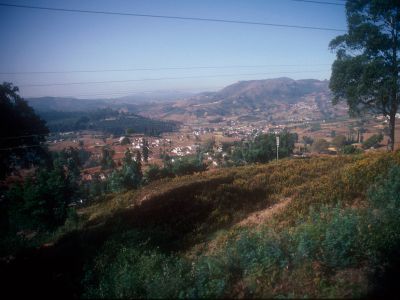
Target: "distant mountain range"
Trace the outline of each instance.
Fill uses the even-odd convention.
[[[228,86],[217,92],[207,92],[194,95],[187,94],[171,95],[165,95],[162,99],[160,94],[158,98],[153,96],[147,97],[138,95],[134,96],[114,99],[98,99],[90,100],[86,99],[54,98],[46,97],[26,100],[37,110],[58,110],[65,111],[90,110],[109,107],[115,109],[124,109],[148,117],[180,121],[184,122],[229,120],[236,119],[241,120],[302,121],[333,118],[347,114],[347,107],[343,104],[333,107],[331,103],[331,94],[329,88],[329,82],[312,79],[298,80],[283,77],[281,78],[260,80],[240,81]]]
[[[194,95],[194,93],[175,91],[156,91],[152,92],[146,92],[136,93],[133,95],[115,98],[85,99],[81,99],[69,97],[49,97],[27,98],[28,104],[38,111],[84,111],[108,108],[118,109],[123,108],[130,110],[136,110],[136,105],[165,102],[169,102],[181,98],[189,97]]]

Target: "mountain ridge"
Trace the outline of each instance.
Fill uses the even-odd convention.
[[[148,117],[185,122],[207,121],[211,118],[234,119],[246,119],[276,121],[306,121],[320,119],[333,118],[347,114],[347,107],[343,104],[334,107],[331,103],[331,94],[328,80],[306,79],[295,80],[287,77],[255,80],[243,80],[229,85],[216,92],[204,92],[193,95],[182,93],[168,95],[162,99],[153,95],[148,97],[141,95],[107,99],[52,98],[48,97],[26,99],[37,110],[58,110],[65,111],[90,110],[106,108],[122,109]]]
[[[163,118],[182,121],[186,120],[205,119],[219,117],[238,119],[245,118],[274,121],[307,121],[316,119],[333,118],[347,114],[347,109],[343,104],[333,107],[331,100],[332,97],[329,88],[329,81],[325,80],[307,79],[296,80],[286,77],[281,78],[241,81],[232,84],[216,92],[212,93],[200,94],[193,97],[176,102],[172,105],[155,108],[154,107],[148,112],[142,113],[150,113],[160,118]]]

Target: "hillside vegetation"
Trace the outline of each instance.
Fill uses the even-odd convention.
[[[178,126],[177,122],[156,120],[131,113],[119,113],[118,111],[107,108],[83,112],[84,111],[74,111],[70,112],[66,111],[40,111],[38,112],[41,118],[45,120],[48,127],[51,132],[60,132],[86,130],[96,130],[112,134],[121,135],[125,134],[127,129],[130,129],[132,132],[157,135],[164,132],[168,132],[177,130]]]
[[[226,169],[154,182],[138,191],[114,195],[101,203],[79,210],[83,224],[80,228],[61,237],[55,245],[41,250],[31,268],[41,265],[42,272],[51,278],[55,291],[83,297],[109,298],[164,297],[172,298],[215,297],[353,297],[383,295],[392,291],[398,263],[400,212],[400,153],[374,153],[354,156],[322,157],[307,159],[286,159],[279,162]],[[35,277],[25,269],[22,276]],[[22,272],[14,272],[20,281]]]

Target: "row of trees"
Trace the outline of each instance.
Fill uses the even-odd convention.
[[[303,136],[303,141],[305,146],[310,145],[312,151],[320,153],[328,151],[329,146],[331,145],[337,149],[337,151],[346,154],[353,154],[362,152],[361,149],[357,148],[353,145],[354,141],[343,135],[339,135],[334,137],[330,143],[324,139],[318,139],[314,141],[311,137]],[[383,139],[383,134],[374,134],[362,143],[362,149],[378,148]]]
[[[237,165],[242,165],[252,163],[264,163],[276,159],[277,155],[276,138],[276,134],[270,133],[266,134],[262,134],[255,137],[253,141],[247,141],[231,143],[223,143],[222,150],[227,153],[222,160],[222,165],[226,166]],[[294,145],[298,138],[297,134],[284,130],[279,135],[280,139],[279,154],[280,158],[288,157],[293,153]]]
[[[196,172],[201,172],[206,170],[208,165],[203,162],[202,154],[177,158],[172,158],[168,155],[163,155],[163,167],[155,164],[149,164],[146,170],[143,173],[141,159],[142,156],[140,151],[135,151],[133,154],[128,148],[122,160],[122,164],[120,168],[113,167],[107,178],[100,179],[99,174],[94,174],[92,180],[83,184],[83,190],[89,199],[96,199],[108,193],[124,191],[136,189],[153,181],[161,179],[192,174]],[[112,155],[110,159],[112,160]]]

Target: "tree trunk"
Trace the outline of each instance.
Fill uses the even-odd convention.
[[[393,70],[392,77],[393,75],[392,82],[391,94],[392,100],[390,109],[389,130],[389,141],[388,145],[390,151],[394,151],[395,137],[395,122],[396,114],[398,109],[399,101],[398,97],[399,85],[399,71],[397,54],[398,48],[398,31],[397,33],[398,20],[395,20],[396,19],[392,17],[390,21],[392,29],[391,31],[392,35],[392,64]],[[399,9],[395,18],[398,19]]]
[[[388,147],[389,151],[394,151],[395,135],[395,120],[397,109],[397,105],[394,110],[392,107],[392,109],[389,116],[389,136]]]

